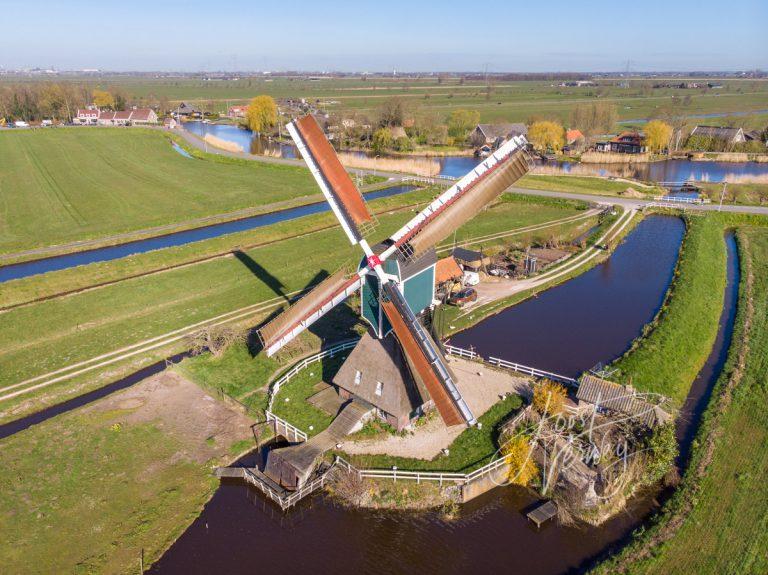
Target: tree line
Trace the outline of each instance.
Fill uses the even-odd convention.
[[[21,83],[0,85],[0,118],[10,121],[20,120],[34,122],[46,119],[57,121],[71,121],[78,109],[92,104],[104,109],[119,111],[133,106],[154,108],[162,114],[170,110],[169,100],[164,97],[157,97],[152,94],[140,97],[131,96],[120,87],[101,88],[90,84],[73,82],[28,82]]]

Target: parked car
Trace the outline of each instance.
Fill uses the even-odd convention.
[[[474,286],[480,284],[480,277],[478,273],[473,271],[464,271],[462,279],[464,285],[469,286]]]
[[[27,122],[23,121],[17,121],[13,124],[18,128],[25,127],[29,127],[29,125]]]
[[[455,306],[460,307],[468,303],[475,302],[477,299],[477,292],[472,288],[465,288],[451,295],[448,303]]]

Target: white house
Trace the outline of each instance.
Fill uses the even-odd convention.
[[[84,110],[77,109],[77,114],[73,121],[75,124],[86,125],[128,125],[155,124],[159,121],[156,112],[149,108],[133,108],[129,110],[113,112],[114,111],[103,111],[96,109],[89,108]]]

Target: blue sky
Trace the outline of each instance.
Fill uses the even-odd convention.
[[[768,69],[768,0],[651,0],[500,2],[389,0],[375,2],[282,0],[274,1],[123,0],[119,2],[82,0],[0,0],[3,25],[0,34],[0,68],[39,67],[66,69],[96,68],[114,70],[247,70],[440,71],[536,71],[623,71],[629,59],[631,71],[754,69]]]

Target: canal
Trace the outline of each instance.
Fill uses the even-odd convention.
[[[635,164],[589,164],[554,161],[539,163],[547,172],[578,175],[595,175],[621,177],[660,182],[677,182],[691,180],[711,182],[721,182],[728,176],[733,174],[741,176],[761,176],[768,175],[768,163],[746,162],[737,163],[727,162],[706,162],[681,159]],[[228,124],[206,124],[200,121],[182,123],[183,128],[201,137],[209,134],[240,145],[245,152],[257,155],[271,155],[286,158],[299,158],[298,150],[293,145],[257,137],[253,132]],[[471,156],[437,156],[428,158],[435,161],[440,165],[439,175],[461,178],[484,159]],[[425,159],[427,156],[414,156],[418,159]]]
[[[11,280],[98,262],[110,261],[128,256],[165,248],[179,246],[198,241],[219,237],[227,234],[249,230],[310,215],[326,212],[330,210],[328,203],[324,201],[292,208],[172,233],[110,246],[66,254],[0,267],[0,283]],[[394,196],[415,190],[418,186],[401,184],[366,193],[365,198],[369,201],[379,198]]]
[[[263,571],[330,573],[447,573],[486,572],[555,574],[582,570],[595,557],[624,540],[654,510],[656,492],[643,493],[633,499],[624,512],[598,527],[568,527],[550,524],[537,531],[522,513],[537,499],[524,490],[513,487],[496,489],[462,507],[459,519],[447,520],[433,512],[347,510],[319,497],[284,516],[244,483],[223,482],[198,518],[149,572],[157,574]],[[568,282],[481,323],[461,335],[477,334],[476,347],[492,345],[485,335],[487,321],[502,322],[494,328],[513,342],[523,343],[523,334],[532,334],[543,348],[538,361],[556,371],[571,373],[620,355],[657,311],[671,280],[683,235],[682,220],[653,215],[638,226],[607,262]],[[706,402],[728,348],[735,315],[738,284],[738,265],[733,237],[728,236],[728,288],[718,340],[694,387],[695,407]],[[542,325],[535,311],[549,315],[540,302],[546,297],[561,312],[555,324]],[[684,442],[689,444],[698,416],[685,418]],[[563,346],[566,340],[587,355],[581,360]],[[514,353],[530,352],[533,347],[519,348]],[[608,292],[618,292],[606,301]],[[560,338],[552,342],[547,334]]]

